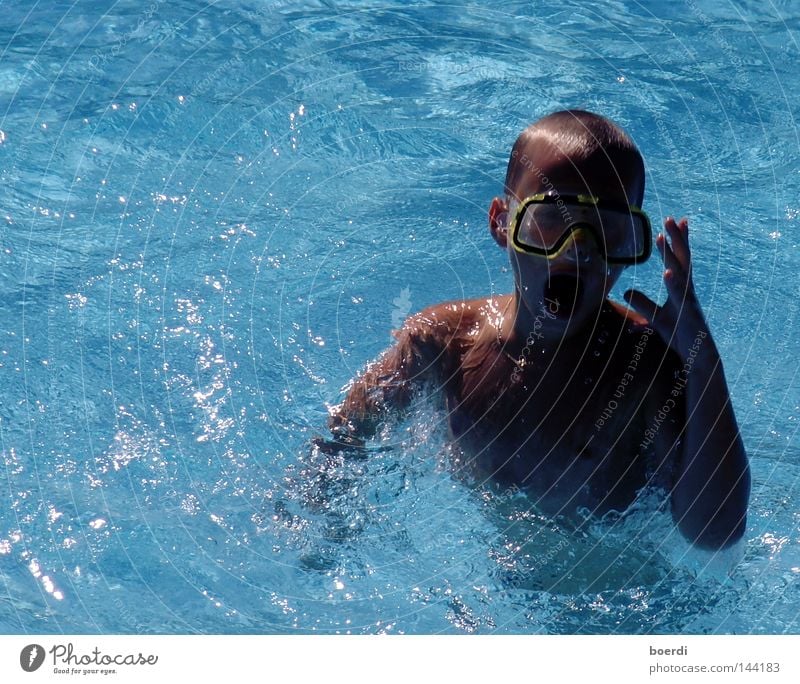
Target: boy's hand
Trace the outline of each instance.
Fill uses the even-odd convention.
[[[662,256],[665,265],[664,278],[668,293],[667,301],[660,307],[644,294],[636,290],[629,290],[623,295],[627,303],[650,319],[651,326],[668,345],[679,354],[681,358],[686,358],[699,334],[705,339],[709,332],[700,304],[696,296],[692,278],[691,255],[688,236],[688,220],[684,217],[677,224],[671,216],[663,223],[670,240],[668,244],[664,233],[657,235],[656,246]]]

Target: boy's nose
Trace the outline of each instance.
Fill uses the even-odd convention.
[[[578,227],[573,230],[560,251],[559,255],[570,261],[582,263],[586,263],[591,260],[593,256],[598,250],[595,238],[592,232],[582,227]]]

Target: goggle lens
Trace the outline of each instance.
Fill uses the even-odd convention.
[[[633,208],[608,208],[595,203],[571,201],[546,197],[539,200],[530,198],[524,202],[516,216],[514,237],[515,246],[548,256],[556,254],[573,231],[582,228],[588,229],[593,235],[601,251],[607,260],[626,262],[644,261],[649,255],[650,239],[650,224],[645,214]]]

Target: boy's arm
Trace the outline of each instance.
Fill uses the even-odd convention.
[[[437,326],[430,316],[424,312],[409,318],[401,329],[394,333],[397,343],[382,354],[380,358],[368,366],[365,372],[352,383],[343,402],[330,410],[329,427],[335,438],[335,443],[345,447],[363,445],[363,440],[373,435],[389,416],[406,408],[410,402],[413,386],[435,374],[445,341],[441,339],[441,326]]]
[[[699,546],[706,548],[722,548],[739,540],[744,535],[750,488],[749,465],[731,403],[720,357],[708,330],[698,332],[694,361],[688,373],[686,391],[686,425],[676,469],[672,497],[673,516],[684,535]],[[699,332],[707,332],[703,338]]]
[[[630,291],[625,298],[640,311],[650,313],[653,327],[678,354],[683,364],[670,394],[681,393],[685,396],[685,423],[678,440],[669,439],[666,433],[657,441],[660,459],[670,450],[674,461],[671,501],[673,517],[684,536],[701,548],[720,549],[738,541],[744,534],[750,489],[750,475],[748,462],[731,403],[719,355],[694,292],[691,274],[691,260],[688,241],[688,222],[684,219],[678,224],[671,218],[664,223],[672,245],[661,234],[656,242],[666,265],[664,278],[669,294],[664,307],[658,307],[642,293]]]

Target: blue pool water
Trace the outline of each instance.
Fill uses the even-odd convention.
[[[122,0],[92,5],[3,3],[0,73],[0,633],[37,633],[797,633],[800,598],[800,385],[797,372],[800,219],[798,27],[791,3],[645,2],[382,3],[221,1],[213,3]],[[485,227],[488,202],[500,189],[510,144],[523,126],[548,111],[567,107],[591,108],[616,120],[634,136],[648,162],[645,207],[654,217],[685,213],[691,220],[697,287],[721,352],[753,470],[753,496],[745,542],[724,559],[688,553],[655,501],[646,497],[624,516],[594,522],[582,533],[537,515],[523,497],[466,485],[451,474],[441,412],[423,405],[383,437],[388,446],[366,459],[326,465],[308,447],[348,380],[390,343],[389,331],[407,315],[437,301],[509,292],[511,275]],[[624,275],[616,294],[633,285],[663,300],[657,260]]]

